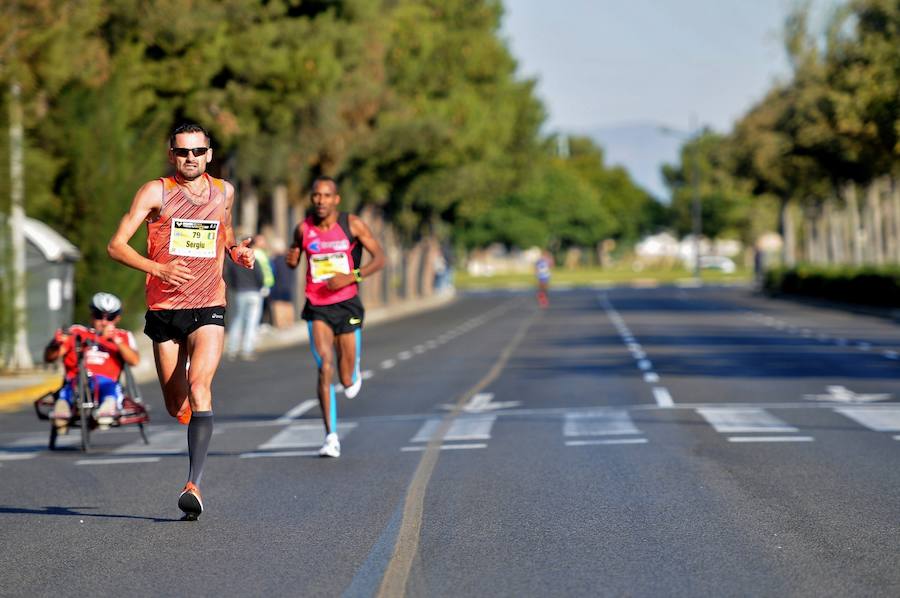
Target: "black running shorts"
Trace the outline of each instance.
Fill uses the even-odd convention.
[[[226,307],[222,306],[213,307],[167,310],[148,310],[145,316],[145,334],[158,344],[170,340],[183,341],[193,332],[204,325],[216,325],[224,327]]]
[[[302,319],[309,321],[320,320],[329,324],[335,334],[343,334],[350,333],[362,327],[365,311],[358,295],[344,301],[334,304],[317,306],[312,304],[307,300],[301,315]]]

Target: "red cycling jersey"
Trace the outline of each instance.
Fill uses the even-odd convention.
[[[76,337],[81,339],[85,365],[91,374],[103,376],[117,381],[124,366],[124,361],[114,339],[127,344],[133,349],[137,350],[135,339],[131,332],[115,328],[111,338],[105,338],[98,331],[79,325],[73,325],[69,330],[69,334],[62,346],[66,349],[63,361],[66,379],[70,379],[77,375],[77,355],[75,349]]]

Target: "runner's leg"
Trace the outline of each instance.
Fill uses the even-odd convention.
[[[341,382],[346,388],[356,382],[356,374],[359,369],[361,354],[361,329],[357,329],[352,332],[337,335],[337,342],[339,373]]]
[[[333,383],[334,371],[334,355],[333,351],[334,339],[334,334],[330,326],[326,321],[314,320],[308,322],[311,349],[318,368],[318,379],[317,392],[327,434],[337,433],[337,407],[334,398],[334,387]]]
[[[160,343],[154,343],[153,348],[157,371],[167,411],[171,416],[176,417],[180,411],[188,406],[189,388],[185,367],[188,353],[186,346],[170,340]]]
[[[189,335],[187,342],[191,357],[191,365],[188,375],[191,406],[193,413],[188,429],[189,467],[189,481],[194,484],[198,484],[201,478],[213,429],[212,399],[210,390],[211,384],[221,358],[224,340],[224,328],[217,325],[206,325],[200,327]]]

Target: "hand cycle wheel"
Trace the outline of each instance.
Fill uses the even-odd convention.
[[[76,403],[79,407],[79,411],[81,428],[81,445],[82,449],[85,453],[89,452],[90,446],[90,437],[92,410],[94,406],[86,367],[82,361],[83,357],[79,354],[78,379],[76,388],[77,392]]]

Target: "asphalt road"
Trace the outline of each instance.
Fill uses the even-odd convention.
[[[538,310],[530,292],[469,294],[441,309],[365,329],[363,367],[370,372],[358,399],[339,401],[343,455],[338,460],[315,457],[323,433],[314,397],[314,363],[306,346],[266,353],[257,363],[223,363],[213,388],[216,429],[202,487],[206,511],[199,522],[180,522],[176,499],[187,472],[185,430],[165,415],[158,388],[143,387],[152,410],[151,445],[143,446],[134,427],[95,433],[93,452],[46,451],[47,426],[28,411],[0,415],[0,596],[96,595],[337,596],[896,596],[900,595],[900,328],[884,320],[756,297],[744,288],[665,288],[556,291],[547,310]]]

